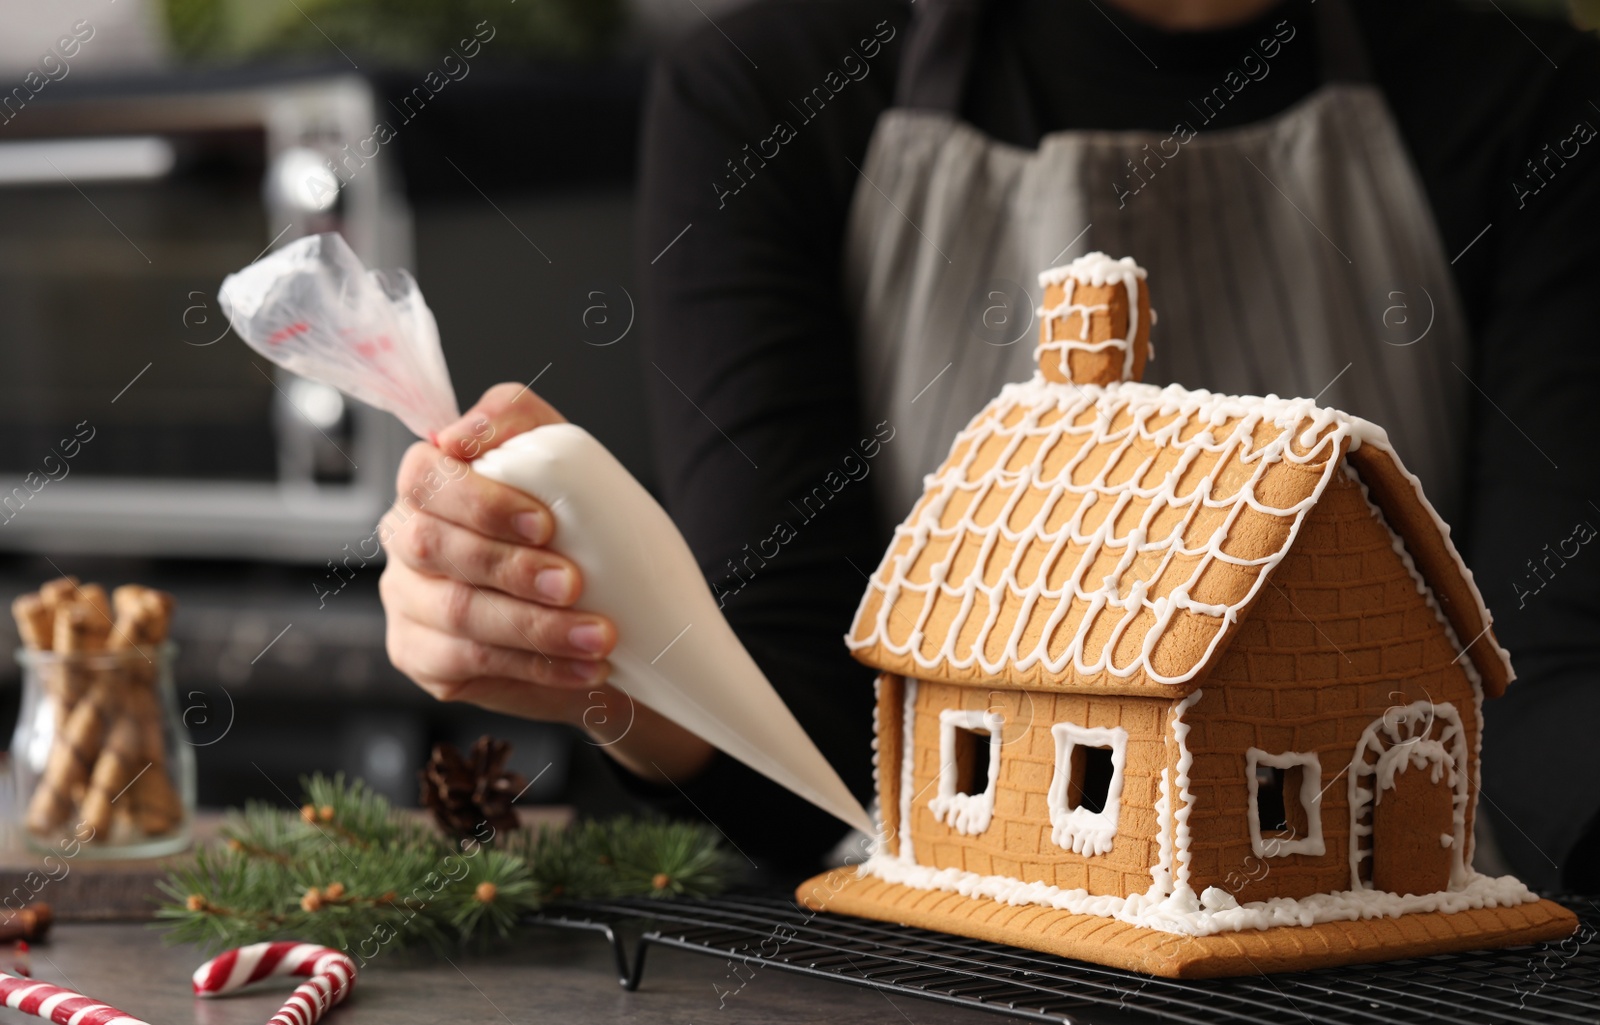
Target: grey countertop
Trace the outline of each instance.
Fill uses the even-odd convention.
[[[610,949],[601,936],[538,928],[529,937],[485,953],[451,955],[449,959],[424,951],[384,951],[362,972],[349,1000],[327,1016],[328,1025],[517,1025],[550,1022],[772,1023],[936,1025],[1002,1021],[994,1015],[760,968],[733,970],[724,960],[653,946],[639,991],[628,994],[619,987]],[[277,1010],[299,980],[271,979],[240,995],[202,1000],[191,995],[190,976],[206,958],[192,946],[167,946],[147,924],[66,923],[30,953],[34,978],[70,987],[155,1025],[263,1025]],[[14,1010],[0,1009],[0,1022],[38,1022]],[[0,969],[11,969],[9,952],[0,959]]]

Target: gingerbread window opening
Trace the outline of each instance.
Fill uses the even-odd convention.
[[[1286,768],[1256,764],[1256,807],[1262,836],[1288,840],[1305,836],[1307,831],[1307,812],[1299,797],[1303,786],[1303,765],[1293,765]]]
[[[1259,857],[1274,857],[1301,854],[1320,856],[1325,853],[1321,819],[1321,762],[1315,753],[1271,753],[1252,747],[1246,751],[1247,811],[1253,853]]]
[[[1100,813],[1104,811],[1112,779],[1115,773],[1112,748],[1108,746],[1095,746],[1079,744],[1073,746],[1071,757],[1072,763],[1067,798],[1068,808],[1082,808],[1091,813]]]
[[[1086,728],[1071,723],[1056,723],[1052,728],[1056,754],[1053,777],[1047,794],[1053,844],[1088,858],[1111,851],[1117,834],[1126,759],[1127,731],[1119,727]]]
[[[954,732],[954,758],[955,792],[970,795],[981,793],[986,787],[987,781],[988,748],[991,734],[986,730],[957,727]]]
[[[975,835],[987,830],[992,819],[1000,765],[1002,716],[995,712],[952,709],[940,712],[940,756],[937,792],[928,804],[936,820],[965,835]]]

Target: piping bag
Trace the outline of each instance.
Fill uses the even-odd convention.
[[[551,547],[579,565],[584,578],[583,608],[608,616],[619,630],[610,682],[628,695],[853,827],[872,835],[871,819],[806,733],[727,624],[686,543],[664,510],[601,443],[576,424],[552,424],[516,435],[472,463],[475,472],[531,494],[549,508],[557,525]],[[413,278],[405,272],[367,271],[341,237],[332,233],[303,237],[224,279],[218,298],[235,331],[256,351],[286,369],[394,414],[420,438],[460,418],[435,322]]]

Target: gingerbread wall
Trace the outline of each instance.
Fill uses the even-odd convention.
[[[1342,890],[1350,888],[1347,771],[1363,731],[1390,708],[1419,700],[1453,703],[1466,727],[1469,773],[1474,773],[1479,728],[1472,686],[1445,631],[1392,546],[1389,531],[1374,519],[1358,486],[1341,473],[1334,477],[1317,506],[1308,514],[1293,547],[1239,625],[1228,649],[1202,683],[1203,695],[1184,717],[1192,726],[1187,743],[1192,754],[1191,885],[1197,894],[1209,886],[1221,887],[1242,902]],[[1326,853],[1320,857],[1298,854],[1262,858],[1253,855],[1247,819],[1246,749],[1253,746],[1270,753],[1317,752],[1321,763],[1321,819]],[[1470,843],[1474,788],[1469,789],[1467,833]]]
[[[1173,701],[1156,698],[1106,697],[967,686],[923,681],[917,685],[913,747],[913,774],[910,824],[915,860],[921,864],[1046,883],[1067,889],[1084,888],[1093,893],[1123,896],[1146,891],[1151,883],[1150,869],[1159,859],[1158,824],[1155,806],[1167,750],[1164,737]],[[1117,836],[1110,852],[1090,858],[1055,845],[1046,800],[1056,758],[1052,725],[1066,721],[1085,727],[1123,727],[1129,736]],[[938,791],[941,710],[958,709],[997,711],[1006,717],[994,815],[987,829],[979,835],[965,836],[935,819],[928,802]],[[884,702],[879,705],[880,793],[890,828],[898,825],[900,741],[891,738],[900,730],[901,714]]]

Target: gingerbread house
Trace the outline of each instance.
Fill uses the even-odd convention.
[[[1442,523],[1378,426],[1306,399],[1235,396],[1140,384],[1153,316],[1143,269],[1097,253],[1042,275],[1040,368],[1032,380],[1008,386],[962,430],[872,577],[846,641],[858,659],[877,669],[876,769],[882,831],[867,863],[810,880],[798,893],[809,907],[894,920],[1177,978],[1240,974],[1529,942],[1571,934],[1576,918],[1509,877],[1489,878],[1471,868],[1483,704],[1514,678],[1481,596]]]

